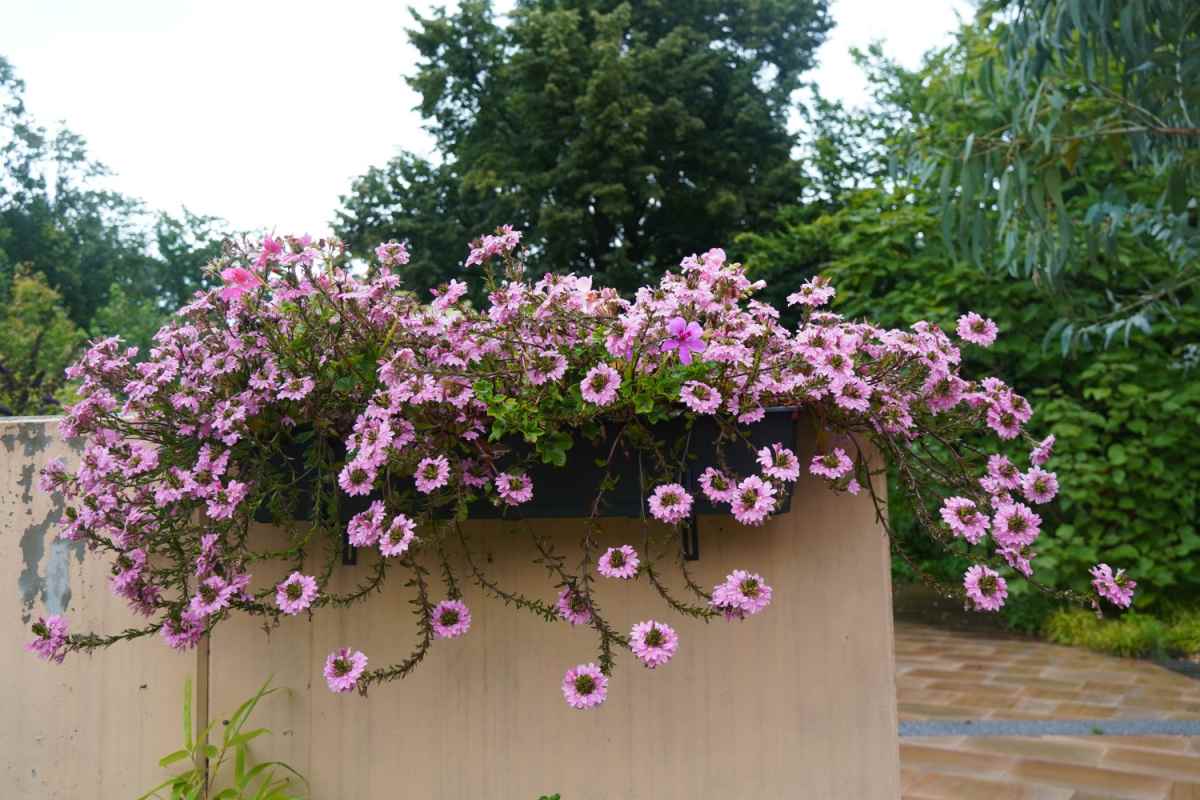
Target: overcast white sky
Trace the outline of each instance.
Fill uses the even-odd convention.
[[[425,9],[445,4],[427,1],[330,0],[3,0],[0,48],[27,84],[27,108],[44,125],[62,121],[88,140],[92,155],[115,171],[114,188],[146,200],[152,207],[176,211],[184,204],[194,212],[221,215],[241,229],[273,229],[281,233],[325,233],[338,199],[354,177],[405,148],[428,155],[432,144],[413,108],[417,97],[403,82],[416,60],[403,31],[410,24],[407,5]],[[972,6],[965,0],[833,0],[834,30],[819,54],[821,63],[813,76],[825,95],[857,103],[865,100],[865,85],[848,51],[882,39],[889,54],[911,67],[925,50],[945,42],[957,23],[956,13],[969,18]]]

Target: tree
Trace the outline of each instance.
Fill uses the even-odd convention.
[[[507,24],[497,23],[489,0],[467,0],[452,15],[443,10],[417,20],[409,36],[423,58],[412,84],[422,97],[420,109],[436,138],[443,164],[436,167],[407,155],[359,179],[343,202],[335,229],[358,250],[392,237],[445,245],[409,270],[420,284],[430,285],[455,273],[466,253],[460,238],[509,222],[527,231],[534,267],[603,276],[605,283],[629,290],[696,250],[728,242],[734,232],[762,224],[781,205],[798,199],[805,182],[802,166],[791,158],[795,140],[786,125],[794,94],[830,24],[824,0],[703,0],[620,3],[610,0],[520,0]]]
[[[967,110],[975,124],[941,129],[920,122],[928,114],[948,119],[936,109],[920,109],[912,143],[923,174],[940,186],[944,236],[958,255],[1034,278],[1057,291],[1070,291],[1079,280],[1102,281],[1110,296],[1100,308],[1074,309],[1054,327],[1064,345],[1149,331],[1152,320],[1196,301],[1200,275],[1200,6],[1192,0],[1129,0],[1103,3],[1066,0],[991,0],[983,4],[975,27],[965,29],[952,53],[956,92],[944,101]],[[1156,253],[1165,268],[1152,275],[1130,274],[1119,253],[1131,242]]]
[[[6,291],[0,293],[0,416],[44,414],[58,412],[64,383],[63,372],[75,357],[84,339],[83,332],[71,321],[64,308],[59,294],[47,285],[44,277],[23,266],[17,269]]]

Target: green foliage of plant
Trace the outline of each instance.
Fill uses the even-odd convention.
[[[271,733],[265,728],[243,730],[260,701],[279,689],[269,688],[270,679],[249,699],[240,705],[225,723],[220,746],[208,743],[216,720],[197,736],[193,737],[192,683],[189,677],[184,685],[183,719],[184,747],[160,758],[158,766],[165,767],[184,761],[192,763],[191,768],[165,781],[137,799],[168,798],[172,800],[300,800],[304,796],[294,793],[294,780],[307,788],[307,781],[291,767],[282,762],[272,761],[252,764],[249,751],[250,742],[262,735]],[[231,761],[232,770],[231,781],[222,788],[222,770]]]
[[[22,268],[16,272],[6,291],[0,291],[0,415],[36,415],[56,412],[63,397],[63,371],[76,357],[85,336],[68,316],[59,293],[47,285],[44,277]]]
[[[473,0],[417,19],[409,37],[423,58],[410,85],[421,95],[420,109],[437,139],[442,164],[438,167],[407,153],[359,178],[343,201],[335,231],[358,252],[390,238],[410,241],[416,257],[404,272],[408,286],[425,289],[454,276],[465,255],[461,242],[506,222],[531,233],[531,268],[603,276],[604,284],[629,292],[675,265],[682,254],[730,240],[734,232],[759,226],[780,206],[797,198],[805,186],[804,167],[791,156],[797,140],[787,129],[793,94],[831,24],[825,0],[715,0],[632,3],[609,0],[519,1],[507,20],[498,20],[490,0]]]
[[[1126,613],[1118,618],[1100,618],[1095,614],[1081,609],[1060,609],[1050,616],[1044,627],[1044,635],[1054,642],[1084,647],[1111,654],[1130,657],[1189,657],[1200,654],[1200,610],[1195,609],[1169,612],[1161,617],[1133,612]]]

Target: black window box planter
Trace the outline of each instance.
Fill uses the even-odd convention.
[[[590,518],[598,489],[606,470],[596,463],[607,460],[612,445],[602,442],[597,445],[581,437],[567,453],[567,463],[561,467],[536,462],[524,468],[534,485],[534,499],[516,508],[499,508],[483,498],[472,504],[470,514],[472,519],[525,518]],[[772,407],[761,421],[741,428],[747,441],[722,442],[726,465],[741,477],[760,472],[756,451],[777,442],[794,449],[797,439],[798,409]],[[618,478],[617,485],[606,492],[596,515],[603,517],[641,517],[646,500],[639,482],[643,473],[649,481],[650,465],[639,463],[639,453],[619,446],[612,459],[612,474]],[[706,468],[718,465],[716,446],[718,428],[713,418],[697,417],[688,442],[688,457],[684,459],[678,481],[695,497],[693,515],[725,513],[725,509],[715,508],[704,496],[697,479]],[[277,460],[275,465],[291,469],[298,488],[291,520],[311,521],[313,508],[312,474],[303,474],[308,443],[293,443],[285,448],[286,459]],[[379,495],[348,497],[331,481],[329,491],[338,493],[339,515],[344,523],[370,505]],[[655,426],[655,437],[671,445],[687,435],[681,419]],[[785,513],[790,510],[792,486],[787,484],[774,513]],[[265,502],[255,511],[255,521],[266,523],[275,521]],[[330,443],[338,454],[345,454],[341,441]],[[654,488],[647,484],[645,496]]]

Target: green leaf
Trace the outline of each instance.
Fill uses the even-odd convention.
[[[1109,462],[1114,465],[1122,465],[1127,463],[1127,455],[1124,446],[1118,443],[1109,446],[1107,453]]]

